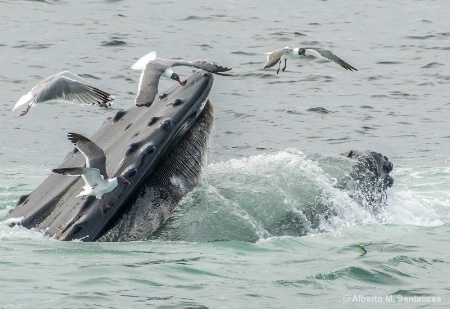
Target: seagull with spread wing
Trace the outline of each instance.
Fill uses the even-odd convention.
[[[138,86],[138,93],[135,102],[137,106],[151,106],[158,92],[158,85],[161,76],[177,81],[183,87],[187,82],[181,80],[178,74],[174,73],[171,67],[178,66],[190,66],[220,75],[228,75],[221,73],[231,70],[231,68],[221,66],[213,62],[203,60],[195,61],[173,60],[156,58],[156,52],[152,51],[141,58],[131,67],[134,70],[142,70]]]
[[[106,200],[104,198],[104,194],[112,191],[118,186],[119,182],[123,183],[130,184],[128,180],[121,176],[109,179],[106,170],[106,157],[104,151],[97,145],[86,137],[76,133],[68,133],[68,138],[84,156],[86,160],[86,167],[59,168],[51,170],[54,172],[62,175],[73,176],[81,176],[85,182],[82,192],[76,196],[87,196],[91,195],[105,202],[106,208],[110,207]],[[103,214],[103,208],[99,203],[99,205]]]
[[[284,66],[281,71],[285,71],[287,58],[294,59],[298,59],[302,56],[306,57],[310,54],[326,59],[335,63],[347,70],[354,71],[358,70],[331,52],[327,50],[320,48],[309,47],[305,48],[293,48],[286,46],[286,47],[267,53],[267,61],[263,69],[274,67],[278,63],[278,67],[277,74],[279,73],[282,61],[284,60]]]
[[[32,106],[42,103],[49,103],[64,102],[69,103],[78,102],[82,104],[97,104],[101,107],[109,107],[114,99],[112,95],[99,89],[89,85],[78,75],[68,71],[64,71],[46,78],[33,87],[28,93],[22,96],[14,106],[13,111],[23,105],[28,104],[27,109],[21,112],[20,116],[27,114]]]

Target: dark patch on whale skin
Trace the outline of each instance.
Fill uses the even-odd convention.
[[[146,146],[144,150],[143,151],[146,155],[150,155],[155,152],[156,147],[154,145],[150,144],[151,145]]]
[[[27,195],[22,195],[19,199],[17,203],[20,204],[25,203],[26,199],[27,200],[29,196],[29,194],[25,194]]]
[[[132,143],[129,147],[126,153],[127,156],[134,152],[139,148],[140,144],[139,142],[134,142],[136,143]]]
[[[123,172],[123,177],[127,178],[125,179],[130,179],[134,177],[136,175],[137,171],[135,167],[136,166],[130,166],[128,170],[124,173]]]
[[[172,119],[167,119],[165,120],[161,123],[160,128],[165,131],[169,131],[171,127],[172,127],[174,123],[173,123]]]
[[[148,108],[134,106],[126,111],[120,111],[111,119],[106,122],[89,138],[105,151],[107,159],[106,167],[111,177],[122,176],[131,181],[130,185],[121,183],[112,191],[104,195],[105,200],[112,206],[102,214],[99,210],[99,201],[95,197],[85,198],[76,196],[83,190],[84,182],[81,177],[66,177],[52,172],[36,189],[31,192],[26,200],[19,204],[6,215],[5,219],[25,217],[22,222],[23,227],[45,230],[47,234],[59,240],[69,240],[80,239],[84,241],[94,241],[108,230],[109,226],[131,205],[129,201],[134,199],[142,186],[158,166],[160,161],[170,152],[190,129],[197,119],[201,112],[200,107],[204,105],[213,83],[213,77],[205,78],[200,71],[188,77],[189,85],[182,87],[175,85],[166,92],[168,101],[183,97],[185,101],[182,105],[168,107],[163,104],[154,104]],[[84,156],[79,152],[74,154],[70,152],[65,158],[62,164],[58,168],[66,167],[83,166],[86,162]],[[156,115],[164,119],[170,119],[170,127],[167,131],[158,126],[148,126],[149,122]],[[125,155],[133,143],[140,143],[137,148]],[[142,229],[157,229],[144,225]],[[129,131],[124,129],[131,123]]]
[[[156,117],[151,117],[150,121],[148,122],[147,126],[151,126],[157,122],[161,117],[158,117],[154,116]]]
[[[180,99],[176,99],[171,103],[168,105],[176,106],[180,105],[184,103],[184,100]]]
[[[115,122],[116,122],[122,118],[126,113],[126,111],[118,111],[115,116],[114,116],[112,121]]]

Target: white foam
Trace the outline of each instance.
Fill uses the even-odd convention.
[[[0,225],[3,225],[12,227],[17,225],[21,225],[24,218],[23,215],[22,217],[16,218],[10,218],[2,222],[0,222]]]
[[[236,191],[244,202],[234,206],[258,208],[258,210],[245,209],[245,213],[253,213],[261,211],[275,211],[282,206],[286,211],[295,212],[301,211],[305,201],[309,200],[326,205],[332,210],[333,215],[326,220],[322,220],[318,228],[310,233],[323,232],[334,232],[346,227],[357,225],[390,223],[389,224],[432,226],[440,225],[447,221],[436,209],[450,209],[449,201],[425,198],[408,189],[402,190],[403,176],[396,180],[396,185],[388,190],[386,205],[381,205],[375,212],[370,207],[364,206],[353,199],[347,191],[336,187],[337,179],[325,172],[320,162],[315,159],[311,159],[299,150],[293,149],[288,149],[280,152],[259,155],[212,164],[207,167],[209,182],[219,189]],[[258,195],[270,197],[273,195],[273,203],[268,202]],[[409,173],[408,177],[419,179],[417,173]],[[430,180],[428,175],[420,175],[422,183],[424,178]],[[252,218],[257,223],[259,213]],[[282,198],[282,205],[278,202]],[[250,205],[246,203],[255,203]]]
[[[171,184],[178,190],[179,190],[180,193],[184,195],[188,192],[188,190],[185,183],[181,178],[176,176],[172,176],[170,179]]]
[[[407,225],[432,226],[438,226],[444,224],[444,223],[436,211],[437,204],[445,205],[448,209],[450,203],[436,200],[433,201],[426,199],[411,191],[406,190],[395,190],[395,188],[388,193],[388,204],[382,211],[380,215],[383,223]]]

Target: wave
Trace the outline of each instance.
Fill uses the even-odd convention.
[[[316,155],[307,155],[295,149],[289,149],[283,151],[230,160],[209,165],[203,184],[198,187],[181,202],[178,209],[164,227],[156,233],[154,238],[170,240],[201,241],[234,240],[255,242],[266,238],[284,236],[302,236],[322,233],[335,232],[347,227],[369,224],[407,224],[431,226],[444,224],[435,210],[438,205],[407,190],[398,190],[390,188],[383,202],[371,204],[361,198],[361,192],[355,192],[339,185],[341,179],[345,178],[352,170],[353,162],[341,156],[331,157]]]
[[[202,183],[182,200],[178,208],[162,228],[154,235],[153,239],[200,242],[222,240],[232,240],[252,242],[275,237],[313,235],[340,231],[344,228],[357,225],[382,224],[437,226],[449,221],[448,212],[449,203],[445,195],[440,196],[436,194],[436,181],[444,187],[449,170],[440,171],[404,169],[396,171],[396,185],[388,190],[384,199],[374,204],[365,199],[363,194],[354,186],[341,186],[342,179],[346,179],[355,166],[354,161],[341,156],[308,155],[296,149],[288,149],[283,151],[268,153],[209,164]],[[19,191],[23,193],[23,185],[13,186],[12,178],[9,186],[0,189],[0,218],[4,217],[7,211],[17,200]],[[0,239],[20,237],[29,238],[31,234],[19,227],[12,230],[3,225],[0,229]],[[9,178],[18,177],[11,174]]]

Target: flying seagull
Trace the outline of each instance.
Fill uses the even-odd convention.
[[[121,176],[109,179],[106,170],[106,157],[104,151],[97,145],[86,137],[76,133],[68,133],[68,138],[85,157],[86,161],[86,167],[61,168],[53,169],[52,171],[59,174],[70,176],[81,176],[85,182],[84,190],[76,196],[94,196],[98,199],[104,201],[106,208],[110,207],[106,200],[104,198],[104,194],[112,191],[118,186],[119,182],[123,183],[130,184],[128,180]],[[103,214],[103,209],[101,205],[99,205],[102,212]]]
[[[321,48],[308,47],[306,48],[293,48],[286,46],[286,47],[267,53],[267,61],[263,69],[268,68],[275,66],[278,62],[279,66],[277,71],[277,75],[280,70],[281,63],[284,59],[284,66],[281,71],[285,71],[287,58],[294,59],[299,59],[302,55],[305,57],[310,54],[313,54],[320,57],[324,58],[337,64],[347,70],[353,71],[357,71],[357,69],[347,63],[329,51]]]
[[[135,101],[137,106],[151,106],[158,92],[158,88],[159,80],[161,76],[177,81],[182,86],[186,85],[186,81],[182,81],[178,75],[171,68],[175,66],[190,66],[220,75],[228,75],[221,73],[231,70],[231,68],[221,66],[213,62],[203,60],[195,61],[173,60],[156,58],[156,52],[152,51],[141,58],[134,64],[130,68],[134,70],[142,70],[138,86],[138,93]]]
[[[109,107],[114,99],[114,97],[108,93],[89,85],[78,75],[68,71],[64,71],[46,78],[35,86],[25,95],[20,98],[14,106],[13,111],[23,105],[28,104],[27,109],[21,112],[20,116],[27,114],[31,107],[40,103],[71,102],[69,103],[78,102],[84,104],[97,104],[102,107]]]

